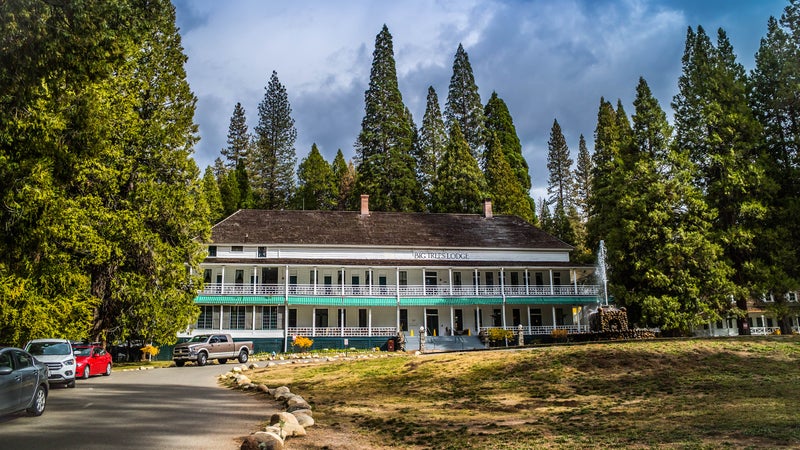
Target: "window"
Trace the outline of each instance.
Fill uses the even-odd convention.
[[[478,286],[481,284],[480,281],[480,272],[476,271],[474,272],[473,273],[473,284],[474,286]]]
[[[543,286],[543,276],[542,272],[536,272],[535,275],[535,282],[536,286]]]
[[[341,328],[342,327],[346,326],[346,309],[339,308],[337,311],[337,327]]]
[[[786,297],[789,302],[797,302],[797,293],[795,292],[790,292],[788,293],[787,293]]]
[[[493,286],[494,284],[494,276],[493,272],[486,272],[486,285],[489,286]]]
[[[292,328],[296,328],[297,326],[297,308],[293,308],[288,310],[288,327]]]
[[[261,306],[262,318],[262,329],[278,329],[278,306]]]
[[[561,273],[559,272],[554,272],[553,275],[553,285],[557,286],[561,285]]]
[[[556,308],[555,311],[556,321],[556,325],[564,325],[564,319],[565,317],[563,308]]]
[[[368,327],[368,316],[367,309],[359,309],[359,326],[360,328],[364,328]]]
[[[267,255],[267,247],[263,246],[259,246],[258,249],[258,257],[261,258],[265,258]]]
[[[453,272],[453,285],[456,286],[461,286],[462,283],[461,272]]]
[[[426,271],[425,274],[425,285],[428,286],[436,286],[437,284],[437,272],[433,271]]]
[[[402,286],[407,286],[408,284],[407,271],[399,271],[398,276],[399,274],[399,285]]]
[[[232,246],[231,248],[231,252],[236,252],[238,253],[243,252],[243,246]]]
[[[245,306],[230,306],[229,329],[245,329],[245,321],[246,311]]]
[[[235,272],[235,283],[238,284],[242,284],[244,279],[244,270],[238,268]]]
[[[201,312],[197,324],[197,329],[209,329],[213,328],[213,306],[208,305],[200,306]]]
[[[208,249],[208,256],[211,257],[216,257],[217,255],[217,247],[215,246],[209,246]]]
[[[519,284],[519,273],[517,272],[511,272],[510,275],[510,281],[512,286],[518,286]]]
[[[204,283],[211,283],[212,279],[212,269],[205,269],[204,272]]]

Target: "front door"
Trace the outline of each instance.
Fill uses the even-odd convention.
[[[427,331],[429,336],[438,335],[439,331],[438,309],[426,309],[426,317]]]
[[[262,274],[261,279],[264,284],[277,285],[278,283],[278,268],[262,268]]]
[[[400,325],[401,331],[407,332],[408,330],[408,310],[406,309],[400,309],[399,314]]]
[[[463,310],[461,309],[455,309],[454,312],[454,325],[455,331],[459,332],[463,330]]]

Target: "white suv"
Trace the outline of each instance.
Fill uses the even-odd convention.
[[[65,385],[70,388],[75,387],[75,381],[76,363],[72,348],[71,341],[64,339],[35,339],[28,342],[24,349],[31,354],[38,360],[44,363],[49,368],[49,384],[60,383]]]

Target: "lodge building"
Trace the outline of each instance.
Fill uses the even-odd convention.
[[[600,291],[594,280],[594,267],[569,262],[572,247],[515,216],[493,215],[490,201],[485,201],[482,214],[451,214],[370,212],[367,195],[362,195],[360,211],[305,211],[239,210],[213,227],[207,257],[202,264],[204,288],[194,301],[201,309],[200,319],[179,337],[206,332],[228,332],[236,339],[253,339],[257,352],[286,351],[296,335],[314,339],[314,348],[379,347],[401,332],[410,339],[422,331],[434,338],[477,336],[489,328],[522,329],[526,338],[550,334],[555,328],[577,333],[588,329],[588,312],[598,304]]]

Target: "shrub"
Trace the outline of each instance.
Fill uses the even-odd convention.
[[[313,344],[313,340],[302,336],[297,336],[293,341],[292,346],[297,348],[301,351],[304,351],[310,348]]]
[[[568,331],[564,329],[555,329],[551,331],[551,336],[555,342],[567,342],[568,340]]]
[[[491,344],[498,344],[502,342],[510,341],[514,339],[514,332],[510,330],[506,330],[501,328],[490,328],[487,332],[487,338]]]

